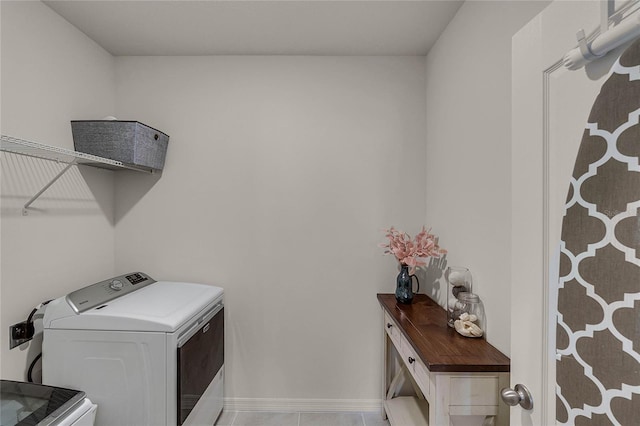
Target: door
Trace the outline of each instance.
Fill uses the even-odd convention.
[[[555,425],[555,344],[556,322],[555,314],[560,234],[565,202],[576,156],[591,107],[607,75],[609,68],[620,53],[620,49],[578,71],[568,71],[562,64],[561,59],[566,52],[576,46],[576,31],[583,29],[588,33],[599,26],[601,10],[600,1],[570,2],[557,1],[553,3],[513,37],[512,96],[513,107],[512,124],[512,275],[511,386],[521,383],[527,386],[533,396],[534,408],[526,411],[518,406],[511,409],[511,425]]]
[[[221,302],[198,321],[193,332],[189,332],[179,339],[177,353],[178,376],[177,381],[177,402],[178,412],[177,425],[183,425],[197,405],[199,401],[205,394],[224,364],[224,309]],[[215,413],[214,420],[219,413]]]

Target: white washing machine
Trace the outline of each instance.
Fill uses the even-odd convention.
[[[97,406],[88,399],[82,391],[39,384],[5,380],[0,380],[0,426],[11,426],[33,425],[42,426],[90,426],[94,425]]]
[[[43,384],[83,389],[89,398],[98,405],[96,426],[129,425],[212,425],[222,410],[224,373],[224,305],[222,288],[209,285],[179,282],[155,281],[145,274],[138,272],[113,278],[88,286],[48,303],[43,320]]]

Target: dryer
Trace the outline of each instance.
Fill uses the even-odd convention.
[[[43,384],[83,389],[89,398],[98,405],[96,425],[212,425],[222,410],[224,374],[224,310],[223,289],[215,286],[182,282],[156,281],[143,273],[137,272],[116,277],[85,287],[49,303],[43,317]]]

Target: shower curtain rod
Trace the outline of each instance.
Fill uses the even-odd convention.
[[[606,28],[601,29],[601,34],[596,37],[589,43],[583,29],[577,32],[578,46],[566,53],[563,59],[564,66],[570,70],[576,70],[581,68],[591,61],[601,57],[610,51],[623,44],[639,36],[640,36],[640,14],[636,14],[636,16],[630,17],[611,29]],[[603,10],[603,14],[608,13]],[[609,17],[607,16],[607,23]],[[603,23],[605,18],[603,16]]]

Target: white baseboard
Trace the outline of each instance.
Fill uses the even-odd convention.
[[[380,411],[382,407],[382,399],[296,399],[274,398],[228,398],[224,397],[224,409],[228,411],[254,411],[277,412],[371,412]]]

